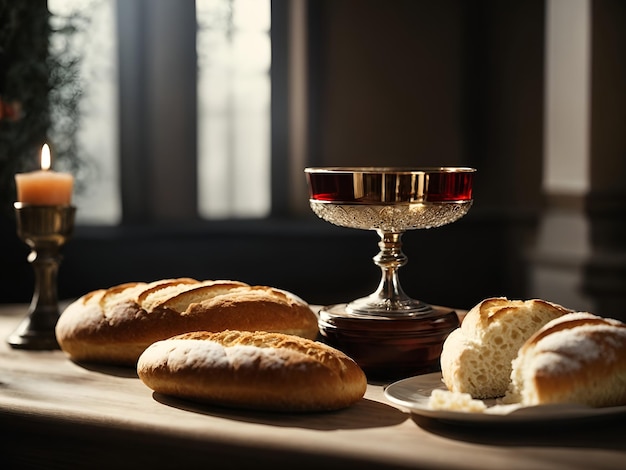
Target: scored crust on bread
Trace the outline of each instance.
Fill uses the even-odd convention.
[[[135,366],[139,355],[153,342],[186,332],[203,330],[210,331],[222,331],[228,329],[251,331],[259,330],[284,333],[315,339],[318,333],[317,318],[307,303],[289,292],[266,286],[251,286],[240,281],[218,280],[197,281],[189,278],[159,280],[150,283],[132,282],[90,292],[72,303],[60,314],[55,331],[57,340],[62,350],[74,361],[95,362],[116,365]]]
[[[471,309],[464,318],[460,327],[452,331],[444,342],[440,359],[443,380],[449,391],[469,394],[474,398],[495,398],[505,395],[510,381],[511,369],[511,362],[515,357],[519,349],[528,338],[546,323],[572,311],[559,305],[539,299],[525,300],[510,300],[504,297],[496,297],[483,300]]]
[[[328,411],[347,407],[359,401],[364,395],[367,384],[365,374],[353,360],[343,353],[325,344],[297,336],[263,332],[224,331],[217,333],[199,331],[180,335],[154,343],[143,352],[137,363],[137,373],[142,382],[157,393],[222,406],[273,411]]]
[[[578,312],[563,316],[548,323],[524,343],[512,363],[511,384],[505,398],[505,402],[520,403],[526,406],[553,403],[573,403],[597,407],[626,405],[626,324],[617,320],[606,318],[583,312]]]

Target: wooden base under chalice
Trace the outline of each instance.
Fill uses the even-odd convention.
[[[35,287],[28,314],[7,340],[11,347],[18,349],[46,350],[59,349],[55,334],[55,327],[60,314],[57,293],[57,274],[61,260],[60,249],[72,234],[76,209],[72,206],[48,206],[27,204],[16,202],[15,206],[18,236],[32,249],[27,259],[33,267],[35,276]]]

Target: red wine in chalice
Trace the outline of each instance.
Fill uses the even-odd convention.
[[[310,199],[317,201],[348,204],[375,204],[459,202],[472,200],[472,189],[474,174],[473,169],[461,169],[446,170],[434,168],[417,171],[395,171],[391,168],[389,173],[364,169],[357,171],[337,172],[311,172],[306,174],[309,179]]]

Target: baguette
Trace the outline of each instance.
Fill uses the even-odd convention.
[[[276,333],[229,331],[214,333],[200,331],[180,335],[154,343],[143,352],[137,363],[137,373],[142,382],[155,392],[190,400],[229,407],[285,412],[289,411],[304,412],[334,410],[350,406],[362,398],[367,386],[365,374],[355,362],[343,353],[327,345],[296,336]]]
[[[150,283],[132,282],[90,292],[70,304],[59,317],[55,331],[60,348],[73,360],[135,367],[139,356],[148,346],[156,341],[187,332],[203,330],[210,331],[222,331],[228,329],[255,331],[259,330],[284,333],[315,339],[318,333],[317,318],[307,303],[291,293],[265,286],[251,286],[243,282],[222,280],[200,281],[188,278],[180,278],[155,281]]]

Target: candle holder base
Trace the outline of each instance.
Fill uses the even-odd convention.
[[[39,317],[32,315],[26,316],[16,329],[7,339],[8,344],[14,349],[37,350],[52,350],[59,349],[59,347],[54,330],[58,318],[58,314],[47,317]]]

